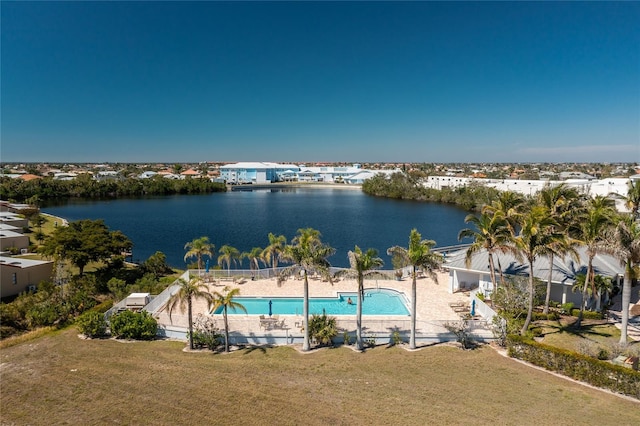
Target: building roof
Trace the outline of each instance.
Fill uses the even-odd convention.
[[[46,261],[30,259],[19,258],[13,257],[0,256],[0,266],[5,266],[21,268],[26,268],[46,264],[53,264],[53,261]]]
[[[563,258],[554,255],[552,273],[552,282],[564,284],[573,284],[577,274],[586,274],[587,262],[586,247],[581,247],[577,250],[580,261],[576,261],[568,256]],[[472,258],[468,269],[466,265],[466,249],[446,254],[446,267],[457,270],[466,270],[479,273],[489,274],[489,268],[488,253],[484,250],[477,252]],[[512,254],[494,253],[493,257],[496,274],[501,269],[505,275],[529,276],[529,269],[528,264],[518,261]],[[604,254],[597,254],[592,262],[596,274],[612,277],[623,274],[624,269],[615,257]],[[548,279],[550,266],[548,256],[539,256],[534,263],[534,277],[544,280]]]

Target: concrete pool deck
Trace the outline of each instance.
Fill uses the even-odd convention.
[[[438,285],[432,279],[424,277],[418,278],[416,306],[417,335],[432,340],[451,340],[451,335],[442,325],[447,322],[455,322],[460,320],[460,316],[449,304],[465,304],[470,302],[468,295],[461,293],[449,294],[448,290],[449,272],[441,271],[437,273]],[[282,327],[266,329],[262,326],[258,315],[235,314],[229,316],[229,328],[232,341],[239,343],[296,343],[302,340],[302,315],[279,315],[279,321],[285,321]],[[225,286],[240,289],[240,297],[303,297],[303,280],[290,278],[279,285],[276,280],[272,279],[248,280],[242,283],[237,283],[231,280],[208,283],[210,291],[222,292]],[[381,340],[388,339],[393,330],[398,330],[406,338],[410,329],[410,316],[364,315],[363,320],[364,335],[374,335]],[[342,279],[332,284],[321,280],[309,278],[309,297],[334,297],[340,292],[357,292],[357,282],[353,279]],[[161,328],[164,328],[168,336],[185,330],[188,323],[186,311],[174,310],[170,319],[166,307],[154,314]],[[411,278],[403,278],[403,280],[365,280],[365,288],[389,288],[401,292],[410,300],[411,294]],[[196,300],[193,304],[193,315],[194,321],[200,316],[214,318],[217,328],[224,330],[222,314],[210,315],[207,303],[202,300]],[[355,315],[336,315],[339,328],[353,331],[356,327]],[[491,336],[483,331],[482,336]]]

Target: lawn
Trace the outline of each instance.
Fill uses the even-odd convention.
[[[572,317],[563,317],[557,321],[541,321],[536,323],[542,328],[542,343],[578,352],[583,352],[588,349],[597,353],[597,348],[605,349],[609,351],[613,348],[615,349],[620,338],[621,331],[612,324],[604,320],[583,320],[582,326],[577,330],[573,325],[578,318]],[[640,353],[640,342],[635,342],[630,340],[629,347],[633,353]]]
[[[548,424],[587,419],[590,424],[640,424],[640,407],[638,403],[580,385],[532,368],[502,356],[489,347],[467,352],[444,344],[412,352],[397,348],[380,347],[358,354],[345,346],[302,354],[291,347],[257,348],[237,351],[230,354],[185,353],[183,342],[163,341],[125,343],[112,340],[80,340],[75,329],[71,328],[0,350],[2,391],[0,410],[3,424],[151,424],[155,425],[248,423],[255,424]]]

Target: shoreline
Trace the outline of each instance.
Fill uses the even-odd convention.
[[[361,190],[363,185],[357,184],[349,184],[327,183],[326,182],[320,183],[315,183],[311,182],[307,183],[301,182],[292,183],[288,182],[286,183],[273,183],[257,184],[235,185],[227,185],[228,191],[250,191],[262,189],[292,188],[306,188],[327,189],[329,188],[334,189],[357,190]]]

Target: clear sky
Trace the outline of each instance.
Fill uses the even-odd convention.
[[[360,162],[640,162],[640,2],[405,2],[179,2],[1,2],[1,161],[110,162],[276,161],[281,162],[341,161]]]

